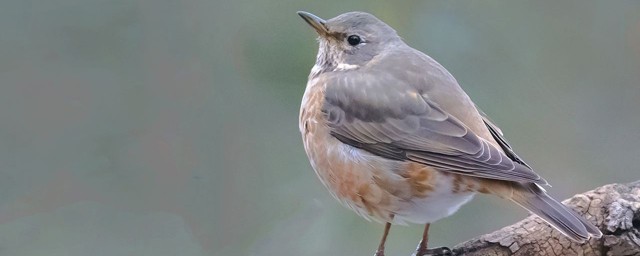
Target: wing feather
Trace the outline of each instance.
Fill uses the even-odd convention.
[[[485,178],[525,182],[547,183],[527,165],[515,155],[497,127],[485,119],[488,130],[496,139],[501,148],[497,148],[486,140],[477,135],[464,123],[440,107],[438,103],[429,97],[429,90],[406,83],[393,76],[376,73],[374,77],[371,73],[359,72],[352,75],[339,77],[328,75],[324,78],[327,84],[323,111],[327,116],[332,135],[344,143],[380,156],[395,160],[412,161],[435,167],[440,170]]]

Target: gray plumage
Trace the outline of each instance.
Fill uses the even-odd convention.
[[[503,136],[502,131],[479,110],[446,69],[430,57],[406,45],[391,27],[367,13],[352,12],[324,21],[310,14],[304,13],[299,14],[320,33],[320,47],[315,69],[311,72],[310,79],[317,79],[326,84],[325,99],[321,110],[326,116],[333,136],[344,143],[384,158],[400,161],[410,161],[420,163],[444,172],[451,172],[486,179],[512,182],[512,189],[521,193],[509,198],[544,219],[569,237],[577,241],[584,241],[591,236],[601,237],[600,231],[586,220],[547,195],[540,185],[547,185],[546,181],[537,174],[516,154]],[[350,45],[345,40],[351,35],[357,35],[362,39],[362,44]]]

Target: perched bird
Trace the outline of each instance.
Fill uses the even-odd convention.
[[[427,249],[429,224],[454,213],[477,193],[492,194],[513,201],[540,217],[569,238],[582,243],[592,237],[601,237],[602,233],[591,223],[546,194],[543,188],[548,183],[531,169],[513,150],[503,136],[501,130],[480,111],[447,70],[433,59],[403,42],[394,29],[370,14],[361,12],[348,12],[326,21],[310,13],[297,12],[318,34],[319,50],[302,99],[299,123],[305,149],[311,164],[317,175],[333,196],[360,215],[386,224],[383,236],[375,255],[384,256],[384,245],[391,224],[417,223],[426,225],[415,255],[440,254],[450,253],[447,248]]]

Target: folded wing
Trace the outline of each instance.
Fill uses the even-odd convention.
[[[502,149],[497,148],[487,141],[473,133],[464,123],[445,111],[434,101],[429,98],[429,90],[400,80],[390,75],[354,72],[346,76],[328,76],[324,78],[327,83],[325,101],[323,110],[328,119],[332,135],[342,142],[380,156],[394,160],[418,162],[440,170],[485,178],[523,182],[532,182],[542,184],[547,183],[515,155],[504,139],[498,142]],[[500,131],[489,122],[487,126],[494,137],[502,138]]]

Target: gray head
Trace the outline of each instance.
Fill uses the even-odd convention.
[[[342,14],[326,21],[310,13],[300,11],[298,14],[310,25],[315,29],[319,36],[318,40],[320,45],[316,63],[315,73],[320,73],[331,70],[338,69],[346,69],[358,67],[364,65],[387,47],[402,42],[395,30],[374,16],[370,14],[362,12],[350,12]]]

